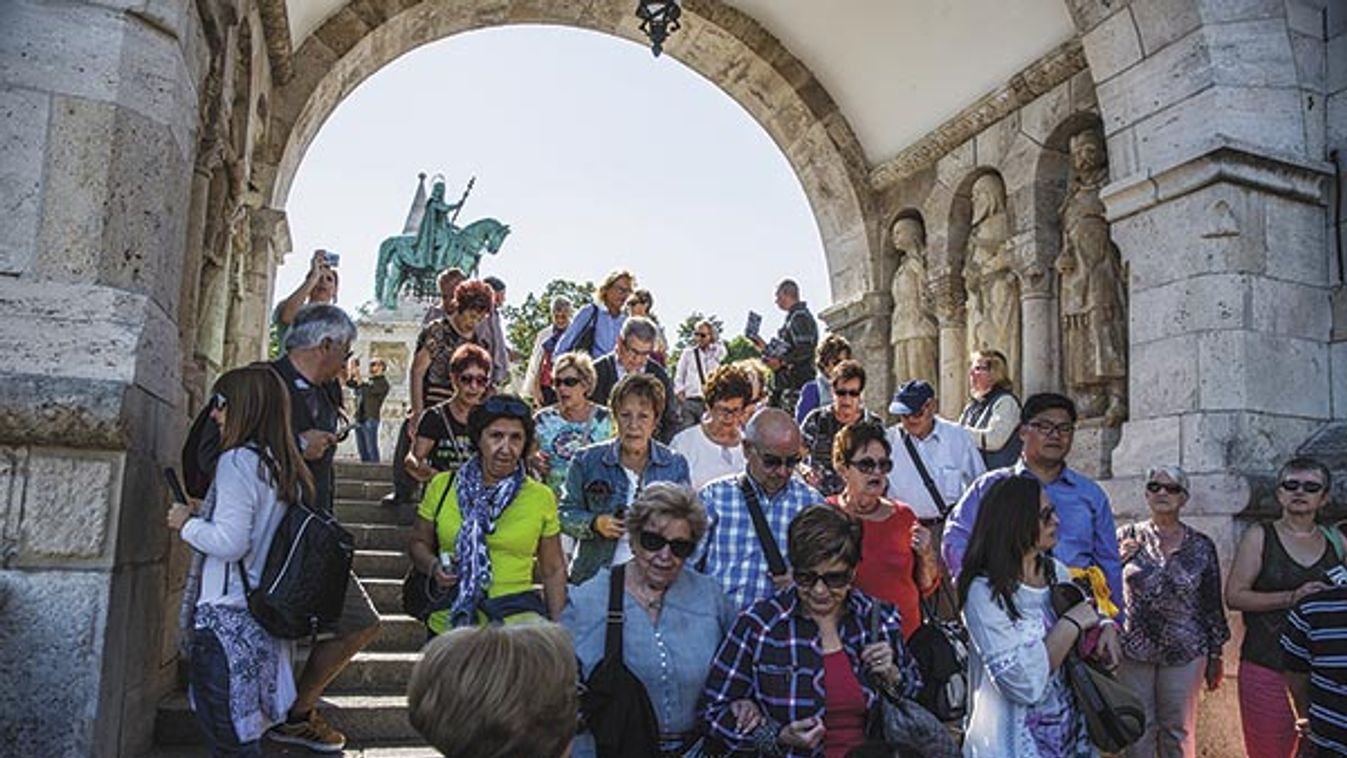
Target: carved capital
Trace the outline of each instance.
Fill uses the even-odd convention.
[[[936,271],[928,280],[928,289],[937,319],[941,325],[961,325],[965,322],[967,297],[963,284],[962,277],[952,271]]]

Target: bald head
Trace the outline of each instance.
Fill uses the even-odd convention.
[[[787,487],[793,470],[800,460],[802,444],[802,435],[793,418],[782,410],[774,408],[765,408],[756,413],[745,426],[744,447],[748,474],[771,496]]]
[[[744,435],[746,440],[760,447],[772,448],[783,447],[798,448],[802,443],[801,431],[792,417],[780,409],[768,407],[757,412],[746,425]]]

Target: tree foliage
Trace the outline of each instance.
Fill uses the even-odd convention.
[[[743,335],[737,335],[727,343],[727,354],[726,361],[731,362],[751,358],[761,358],[761,353],[756,346]]]
[[[580,283],[568,280],[554,279],[547,284],[541,294],[529,293],[520,306],[506,305],[502,307],[502,315],[506,323],[506,334],[511,347],[519,354],[527,356],[531,353],[537,334],[551,322],[551,306],[554,299],[562,295],[571,301],[576,311],[593,300],[595,284],[591,282]]]

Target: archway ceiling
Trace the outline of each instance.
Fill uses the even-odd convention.
[[[883,162],[1074,35],[1075,29],[1064,2],[1045,0],[723,0],[752,17],[811,69],[844,113],[872,166]],[[294,50],[349,0],[286,0]]]

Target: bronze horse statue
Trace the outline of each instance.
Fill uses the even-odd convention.
[[[433,293],[437,274],[447,268],[456,267],[474,277],[485,253],[497,254],[510,231],[510,227],[493,218],[484,218],[460,228],[450,226],[450,240],[430,261],[421,261],[416,248],[417,235],[400,235],[388,238],[380,245],[376,271],[376,296],[382,308],[395,309],[399,292],[409,283],[415,283],[420,291]]]

